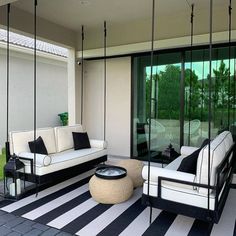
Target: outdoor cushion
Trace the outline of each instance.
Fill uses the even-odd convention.
[[[180,152],[182,156],[188,156],[189,155],[198,149],[197,147],[186,146],[182,146]]]
[[[72,137],[72,132],[83,132],[82,126],[80,125],[77,125],[73,126],[67,126],[55,127],[55,131],[57,146],[57,152],[61,152],[66,150],[71,149],[74,147],[73,136]]]
[[[150,181],[153,182],[158,182],[158,177],[160,176],[175,179],[187,181],[192,182],[194,181],[195,175],[183,172],[181,172],[174,170],[163,168],[151,166],[150,169]],[[144,167],[142,171],[142,175],[143,179],[147,180],[148,178],[148,166],[144,166]],[[193,187],[189,185],[188,187],[187,185],[184,187],[188,188],[193,189]],[[175,182],[174,185],[176,185]]]
[[[16,132],[10,132],[9,136],[10,142],[10,148],[11,154],[15,153],[17,155],[21,152],[30,152],[28,142],[33,140],[34,138],[34,132],[32,131],[18,131]],[[48,154],[55,153],[56,151],[56,144],[55,140],[54,129],[52,128],[45,128],[41,129],[37,129],[36,134],[37,138],[39,136],[41,136],[44,141],[44,143],[48,152]]]
[[[176,170],[183,172],[194,174],[196,174],[197,161],[198,157],[199,154],[201,149],[198,149],[191,154],[183,159],[178,169]]]
[[[28,142],[31,153],[35,153],[40,154],[48,155],[48,153],[43,140],[41,136],[40,135],[37,139],[32,141]]]
[[[91,148],[88,135],[87,132],[72,132],[74,144],[74,150],[84,149],[87,148]]]
[[[36,159],[35,157],[36,162],[36,166],[41,167],[43,166],[47,166],[51,164],[51,157],[47,155],[41,154],[39,154],[35,153],[37,154],[26,152],[20,152],[19,155],[19,157],[23,157],[31,159],[35,160],[34,159],[34,155],[36,155]],[[25,160],[21,159],[22,162],[26,165],[30,165],[30,161]]]
[[[90,149],[82,149],[78,150],[70,149],[59,153],[53,154],[51,156],[52,160],[51,164],[59,163],[60,162],[64,162],[77,158],[81,158],[81,157],[90,155],[98,152],[102,150],[103,149],[92,148],[88,148]]]
[[[161,189],[161,197],[164,199],[169,200],[173,202],[183,203],[189,205],[207,209],[208,207],[208,199],[206,195],[202,195],[198,193],[198,191],[193,189],[187,188],[183,188],[183,187],[179,185],[173,186],[175,185],[169,185],[166,183],[164,183],[162,188]],[[150,182],[149,188],[149,192],[150,196],[152,196],[157,197],[158,193],[158,187],[156,182]],[[210,209],[214,211],[215,205],[215,197],[212,193],[210,196]],[[143,186],[143,193],[147,195],[148,189],[148,182],[146,181]]]
[[[36,166],[36,168],[35,173],[40,176],[47,174],[64,169],[84,163],[85,163],[103,156],[108,154],[106,149],[100,149],[92,148],[90,149],[83,149],[76,151],[73,149],[67,150],[59,153],[53,154],[49,157],[51,157],[51,164],[47,166]],[[25,169],[26,173],[30,173],[30,165],[29,161],[25,167]]]
[[[214,185],[215,184],[216,176],[216,170],[219,165],[225,156],[226,153],[232,145],[233,144],[232,137],[231,133],[228,131],[224,131],[224,132],[218,135],[210,144],[210,167],[211,165],[210,172],[210,185]],[[209,145],[207,145],[200,151],[197,164],[196,180],[194,180],[198,183],[204,184],[208,184],[208,157]],[[208,192],[206,188],[199,188],[199,193],[203,193],[207,195]]]
[[[91,148],[92,147],[100,149],[106,149],[107,147],[107,142],[103,140],[99,140],[92,139],[88,140],[90,141]]]
[[[196,174],[197,163],[198,157],[199,154],[201,149],[206,146],[209,142],[209,139],[205,139],[202,144],[200,148],[196,150],[192,153],[183,159],[178,169],[176,170],[180,171],[193,174]]]

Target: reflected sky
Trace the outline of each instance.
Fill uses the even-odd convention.
[[[193,70],[194,70],[196,75],[197,75],[199,80],[204,79],[202,78],[207,78],[207,76],[209,73],[209,61],[202,61],[198,62],[194,62],[192,65]],[[158,74],[162,71],[163,72],[165,71],[166,65],[161,65],[157,66],[153,66],[153,75]],[[222,60],[216,60],[212,61],[212,76],[214,76],[213,70],[219,68],[221,61]],[[236,64],[235,59],[231,59],[230,62],[230,67],[231,75],[232,75],[236,72],[234,72],[236,69],[235,62]],[[151,73],[151,67],[149,66],[147,67],[146,68],[146,73],[149,77]],[[189,62],[185,63],[185,65],[186,69],[191,67],[191,63]],[[227,69],[228,68],[229,62],[228,58],[227,60],[223,60],[226,65]],[[177,63],[172,65],[177,66],[181,67],[181,63]],[[203,74],[204,72],[204,76]]]

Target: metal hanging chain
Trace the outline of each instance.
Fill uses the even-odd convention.
[[[234,94],[233,97],[233,102],[234,100],[233,104],[236,104],[236,58],[235,60],[236,56],[236,49],[235,47],[234,54],[234,78],[233,89],[234,87],[233,94]],[[233,113],[233,121],[235,121],[235,108],[234,106]]]
[[[192,4],[191,7],[191,18],[190,22],[191,24],[191,28],[190,45],[191,48],[190,53],[190,81],[189,98],[189,128],[188,141],[188,145],[190,145],[190,137],[191,121],[191,111],[192,101],[191,103],[192,97],[192,85],[193,75],[192,71],[193,57],[193,48],[192,50],[193,44],[193,28],[194,30],[193,26],[194,12],[194,4]]]
[[[148,141],[149,139],[148,146],[148,190],[147,188],[148,201],[147,203],[150,207],[150,213],[149,224],[151,224],[152,220],[152,208],[151,203],[149,198],[150,192],[150,171],[151,153],[151,114],[151,105],[152,87],[153,68],[154,50],[154,36],[155,30],[154,32],[155,26],[155,0],[153,0],[152,3],[152,16],[151,35],[151,50],[150,63],[151,67],[150,80],[149,101],[149,130]]]
[[[104,21],[104,140],[106,140],[106,94],[107,96],[106,89],[106,79],[107,81],[106,74],[106,50],[107,44],[106,40],[107,36],[107,30],[106,21]]]
[[[228,12],[229,18],[229,24],[228,28],[229,34],[229,46],[228,48],[229,52],[228,50],[229,60],[229,67],[228,84],[228,121],[227,126],[228,124],[228,131],[230,127],[230,79],[231,65],[230,60],[231,62],[231,26],[232,16],[231,18],[232,14],[232,9],[231,0],[229,0]]]
[[[5,145],[6,149],[6,161],[8,161],[10,157],[9,142],[9,99],[10,81],[9,71],[10,67],[10,49],[9,45],[10,37],[10,4],[8,4],[7,7],[7,69],[6,67],[7,72],[6,89],[6,102],[7,100],[6,109],[6,141]]]
[[[36,141],[36,137],[37,119],[37,67],[36,63],[37,63],[36,59],[37,53],[36,42],[37,44],[37,38],[36,34],[37,30],[37,0],[35,0],[34,3],[34,144],[35,142]],[[34,145],[34,170],[33,172],[35,175],[36,171],[36,145],[35,143]]]
[[[209,92],[208,115],[208,138],[210,141],[211,137],[211,98],[212,100],[211,96],[212,78],[212,28],[213,4],[213,0],[210,0],[210,5],[209,24],[210,31],[209,38],[209,88]],[[210,142],[208,145],[208,196],[207,207],[210,214],[210,212],[210,173]]]
[[[202,63],[203,68],[202,75],[201,90],[201,137],[202,135],[202,127],[203,115],[203,111],[204,99],[203,101],[204,97],[203,95],[204,91],[204,82],[205,68],[204,69],[205,65],[205,49],[203,49],[203,65]]]
[[[81,126],[83,123],[83,95],[84,79],[84,57],[83,52],[84,54],[83,50],[84,52],[84,26],[82,25],[81,41],[81,55],[82,53],[81,58]]]

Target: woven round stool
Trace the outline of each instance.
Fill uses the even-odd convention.
[[[117,166],[119,166],[125,168],[127,171],[127,175],[132,179],[134,188],[142,186],[144,181],[142,177],[143,162],[138,160],[133,159],[129,159],[127,160],[122,160],[118,162],[117,161]]]
[[[118,179],[104,179],[97,177],[95,175],[90,179],[89,184],[89,189],[92,196],[94,200],[100,203],[107,204],[115,204],[123,202],[127,200],[132,196],[133,192],[133,184],[131,178],[128,176]]]

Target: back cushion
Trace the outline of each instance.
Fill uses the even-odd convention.
[[[45,145],[48,152],[48,154],[56,153],[56,142],[55,137],[54,128],[50,128],[46,129],[38,129],[36,134],[37,134],[36,138],[37,137],[41,136],[43,140]]]
[[[74,147],[73,136],[72,137],[72,132],[83,132],[83,129],[81,125],[79,124],[80,125],[70,126],[66,126],[56,127],[55,130],[56,139],[57,147],[57,152],[61,152],[66,150],[71,149]]]
[[[230,148],[233,143],[232,134],[228,131],[224,131],[224,132],[217,136],[210,144],[210,183],[211,185],[215,185],[216,179],[216,170],[218,166],[224,158],[226,153]],[[197,165],[197,169],[195,182],[203,184],[208,184],[208,159],[209,145],[206,145],[200,152],[198,158]],[[206,194],[208,193],[207,189],[203,188],[199,188],[199,193]]]
[[[32,131],[23,131],[19,132],[10,132],[9,139],[10,137],[10,141],[11,147],[10,145],[11,153],[11,154],[15,153],[17,155],[21,152],[30,152],[28,142],[33,141],[34,137],[34,132]],[[53,128],[44,128],[42,129],[38,129],[36,132],[36,138],[40,136],[41,136],[43,140],[49,155],[56,152],[56,146],[54,130]]]

